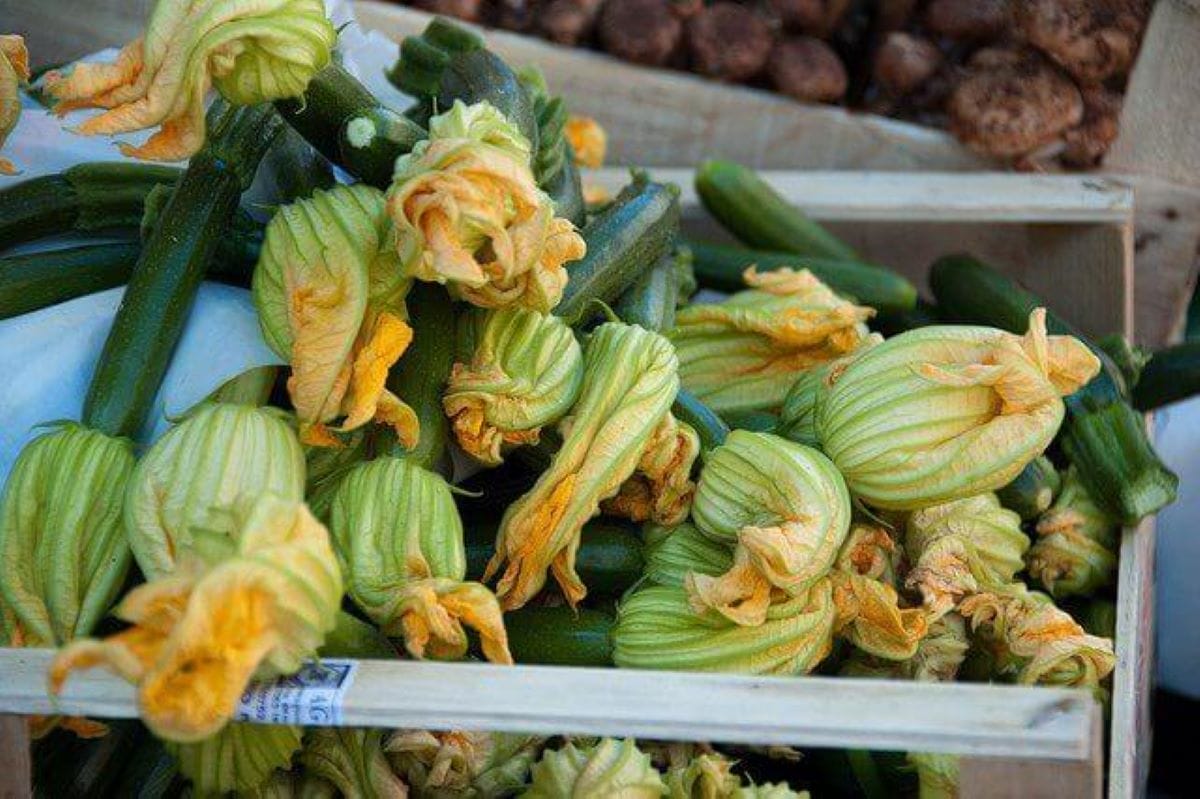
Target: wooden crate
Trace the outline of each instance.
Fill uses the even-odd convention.
[[[572,111],[596,117],[609,131],[611,163],[647,166],[691,166],[706,158],[721,157],[768,169],[977,171],[995,169],[995,164],[971,152],[944,132],[883,117],[826,106],[807,106],[770,92],[716,83],[683,72],[640,68],[596,52],[564,47],[506,31],[488,30],[488,45],[513,65],[541,65],[552,90],[565,96]],[[1137,194],[1136,223],[1137,268],[1135,292],[1138,342],[1148,346],[1160,346],[1179,332],[1195,278],[1197,249],[1200,244],[1200,138],[1195,135],[1200,106],[1200,0],[1158,0],[1129,89],[1121,120],[1122,135],[1114,147],[1104,175],[1133,187]],[[355,13],[361,25],[398,40],[423,30],[431,16],[413,9],[375,0],[356,0]],[[887,250],[903,249],[909,241],[902,228],[873,232],[896,242]],[[1004,232],[993,233],[996,246],[1003,246]]]
[[[803,677],[776,678],[595,669],[392,661],[366,661],[344,700],[342,723],[353,726],[491,729],[825,747],[948,752],[963,755],[964,797],[1097,797],[1103,792],[1103,725],[1101,709],[1087,692],[1050,688]],[[949,225],[982,230],[1003,228],[1024,242],[1028,262],[1014,273],[1044,296],[1063,298],[1054,308],[1092,333],[1131,329],[1132,195],[1127,189],[1090,178],[975,175],[812,173],[767,173],[770,182],[813,216],[851,231],[866,256],[891,261],[873,229],[903,224],[916,252]],[[1123,533],[1118,594],[1117,666],[1114,676],[1108,785],[1111,797],[1133,797],[1143,793],[1149,741],[1147,697],[1152,640],[1153,520]],[[130,718],[136,714],[132,687],[102,669],[74,675],[56,704],[44,692],[49,650],[0,649],[0,714],[64,714]],[[17,796],[28,790],[28,761],[23,723],[14,715],[0,718],[0,794]],[[683,174],[662,170],[659,178],[680,179],[688,226],[707,224]],[[901,264],[910,277],[922,278],[926,257]],[[618,170],[597,174],[597,180],[614,187],[624,179]]]

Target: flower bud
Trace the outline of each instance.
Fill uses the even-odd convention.
[[[734,791],[741,787],[741,781],[738,776],[732,773],[733,762],[718,753],[712,752],[699,754],[686,763],[672,768],[667,773],[667,795],[672,799],[719,799],[732,796]]]
[[[303,504],[265,494],[239,509],[234,538],[194,534],[191,548],[174,572],[134,588],[117,607],[116,615],[133,626],[103,640],[81,639],[61,650],[50,667],[50,691],[56,695],[72,670],[105,664],[136,686],[141,717],[157,736],[180,742],[197,742],[221,730],[229,720],[248,681],[295,673],[316,651],[335,624],[343,591],[340,571],[326,531]]]
[[[761,624],[772,600],[772,591],[778,589],[792,596],[800,595],[831,569],[850,526],[850,502],[845,484],[832,463],[819,452],[771,434],[736,430],[709,455],[702,472],[694,503],[693,518],[699,531],[736,549],[733,569],[717,579],[699,574],[688,577],[688,592],[698,613],[709,607],[740,624]]]
[[[565,263],[584,257],[586,245],[569,220],[555,217],[553,200],[538,187],[529,162],[530,146],[517,129],[490,104],[483,102],[468,106],[458,100],[449,111],[430,120],[430,137],[397,160],[392,186],[388,193],[388,212],[394,224],[394,243],[406,273],[418,279],[446,284],[462,299],[479,307],[496,308],[514,305],[547,312],[560,301],[567,279]]]
[[[0,506],[0,555],[6,565],[0,572],[0,606],[4,611],[5,646],[55,647],[87,635],[108,612],[123,583],[130,559],[120,512],[126,485],[135,463],[131,443],[66,422],[30,442],[20,454],[9,474]]]
[[[780,269],[760,275],[752,266],[743,276],[750,289],[735,294],[721,303],[690,305],[677,313],[675,328],[669,333],[678,353],[682,384],[717,413],[779,409],[792,385],[803,373],[855,351],[869,335],[864,323],[874,310],[856,306],[838,296],[807,270]]]
[[[388,734],[385,730],[330,727],[315,727],[307,733],[304,747],[299,756],[299,763],[305,770],[322,778],[333,784],[343,797],[375,797],[379,799],[406,799],[408,794],[407,785],[392,771],[383,749],[383,741]]]
[[[627,518],[635,522],[651,522],[667,526],[681,523],[688,515],[696,487],[691,478],[691,471],[700,451],[700,438],[691,426],[676,419],[669,411],[652,433],[642,457],[633,475],[623,483],[617,495],[605,501],[601,506],[606,513]]]
[[[388,226],[383,193],[364,184],[317,191],[311,197],[280,207],[267,226],[262,251],[253,279],[254,297],[265,341],[293,367],[287,388],[300,422],[301,439],[305,444],[340,445],[327,426],[337,418],[346,417],[339,430],[350,431],[374,419],[392,425],[404,446],[411,447],[418,437],[418,421],[413,410],[384,388],[388,370],[407,349],[412,337],[403,300],[409,287],[384,239]]]
[[[252,105],[302,95],[312,77],[329,63],[337,35],[320,0],[157,0],[142,36],[125,46],[112,64],[77,64],[65,74],[50,72],[45,79],[46,92],[57,102],[56,111],[61,114],[76,108],[107,108],[75,129],[83,135],[112,135],[160,127],[143,146],[120,145],[125,156],[154,160],[183,160],[197,151],[203,142],[206,92],[213,85],[231,104]]]
[[[527,785],[530,768],[536,758],[544,739],[527,735],[490,732],[437,732],[413,730],[395,732],[385,744],[385,750],[394,769],[417,795],[431,798],[508,796]]]
[[[570,328],[556,317],[528,309],[512,308],[475,315],[479,322],[474,351],[468,363],[455,363],[447,386],[443,404],[459,445],[475,459],[491,467],[502,463],[502,447],[537,443],[541,429],[560,420],[577,400],[582,381],[582,351]]]
[[[28,60],[28,53],[22,36],[11,34],[1,34],[0,39],[0,148],[4,145],[5,141],[19,120],[22,106],[20,92],[20,86],[30,79]],[[0,175],[12,175],[17,173],[16,167],[7,159],[0,157]]]
[[[1028,551],[1029,574],[1040,581],[1055,598],[1076,595],[1088,595],[1112,583],[1116,572],[1119,526],[1096,505],[1072,467],[1065,475],[1061,492],[1053,506],[1038,519],[1036,526],[1038,539]]]
[[[330,511],[330,526],[351,597],[387,635],[404,638],[410,653],[417,657],[430,656],[441,659],[457,659],[465,656],[468,643],[464,625],[474,627],[480,634],[485,655],[492,661],[512,663],[499,606],[491,592],[480,583],[464,582],[466,563],[462,524],[448,485],[441,477],[403,458],[383,457],[356,467],[340,480]]]
[[[775,432],[792,441],[809,446],[818,446],[815,424],[815,414],[818,397],[830,387],[832,377],[838,374],[861,353],[883,341],[883,336],[872,332],[856,350],[848,355],[813,368],[801,374],[786,393],[779,417],[780,421]]]
[[[287,500],[300,501],[304,496],[305,458],[295,433],[284,415],[274,410],[241,405],[214,403],[200,406],[194,413],[172,428],[149,449],[134,469],[125,496],[124,519],[130,546],[144,575],[151,580],[175,571],[180,554],[191,549],[193,533],[198,530],[234,536],[237,505],[267,492]]]
[[[1063,399],[1099,373],[1099,361],[1083,343],[1069,336],[1046,336],[1044,308],[1031,313],[1029,331],[1024,337],[987,327],[933,326],[907,331],[868,350],[837,375],[817,403],[816,428],[822,447],[844,476],[852,492],[870,504],[885,509],[912,510],[988,492],[1008,484],[1025,465],[1044,450],[1056,434],[1064,414]]]
[[[550,569],[572,606],[587,594],[572,565],[583,524],[597,513],[601,502],[618,493],[622,485],[637,470],[678,391],[677,361],[667,339],[638,327],[609,322],[596,328],[585,348],[583,387],[572,412],[559,424],[564,443],[532,489],[506,509],[498,536],[496,554],[489,564],[485,580],[505,567],[496,591],[506,609],[521,607],[542,588]]]
[[[655,584],[683,588],[688,573],[696,573],[715,577],[728,571],[733,565],[733,552],[727,545],[712,539],[699,532],[694,525],[686,522],[672,528],[650,526],[645,534],[646,544],[644,551],[646,579]]]
[[[1018,514],[1001,506],[996,494],[986,493],[972,497],[955,500],[916,511],[909,517],[905,545],[911,567],[906,583],[909,588],[920,591],[926,609],[935,615],[941,615],[954,608],[962,598],[976,592],[1009,584],[1024,567],[1023,557],[1030,542],[1021,528],[1021,520]]]
[[[562,749],[545,751],[541,760],[532,767],[532,783],[522,795],[524,799],[560,799],[567,796],[576,799],[599,799],[617,796],[627,799],[659,799],[665,791],[665,785],[658,771],[654,769],[648,756],[642,753],[631,739],[619,741],[607,737],[593,747],[579,748],[568,742]]]
[[[255,791],[269,784],[276,772],[290,768],[293,755],[301,749],[302,728],[297,726],[252,724],[234,722],[207,738],[191,743],[164,742],[165,748],[177,761],[180,773],[191,782],[194,796],[220,796],[235,792],[241,794]]]
[[[820,580],[800,595],[773,602],[767,609],[764,621],[756,626],[741,625],[714,611],[694,612],[685,588],[665,586],[644,586],[625,598],[619,607],[617,624],[613,631],[614,661],[619,667],[634,668],[785,675],[806,674],[816,667],[830,652],[836,615],[830,580]]]

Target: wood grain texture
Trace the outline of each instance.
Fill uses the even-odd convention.
[[[27,799],[32,796],[32,772],[30,742],[27,719],[23,716],[3,714],[0,717],[0,798],[5,799]]]

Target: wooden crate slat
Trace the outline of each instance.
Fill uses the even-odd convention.
[[[924,684],[894,681],[807,677],[773,678],[625,670],[401,661],[363,661],[342,706],[343,725],[352,726],[501,730],[551,734],[631,735],[648,738],[871,749],[940,751],[956,754],[1080,761],[1090,758],[1095,701],[1087,692],[1061,689],[961,684]],[[0,713],[89,715],[99,717],[132,717],[137,714],[132,687],[103,669],[73,674],[57,704],[46,695],[45,673],[53,654],[51,650],[0,649],[0,670],[7,676],[0,690]]]

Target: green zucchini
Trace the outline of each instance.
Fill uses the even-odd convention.
[[[335,627],[327,634],[319,652],[319,656],[333,658],[382,659],[396,659],[399,653],[387,637],[373,625],[342,610],[337,613]]]
[[[414,121],[382,105],[376,97],[338,63],[332,63],[313,77],[302,97],[277,100],[275,104],[285,120],[328,160],[341,166],[361,180],[384,190],[390,186],[396,158],[409,152],[415,144],[427,137],[425,129]]]
[[[206,271],[206,278],[248,288],[260,254],[264,235],[263,225],[254,220],[243,208],[239,208],[222,234],[218,243],[216,252]],[[174,191],[174,187],[159,186],[147,194],[140,230],[142,242],[148,241]]]
[[[677,419],[690,425],[697,433],[700,439],[702,457],[723,443],[731,431],[725,421],[691,392],[681,387],[678,392],[672,410]]]
[[[598,519],[585,523],[574,566],[580,578],[587,587],[589,597],[608,597],[619,596],[640,578],[644,564],[641,540],[633,527],[608,520]],[[498,518],[489,522],[482,519],[473,519],[465,523],[464,540],[467,555],[469,579],[479,580],[495,551],[498,523]]]
[[[941,324],[943,320],[939,316],[937,307],[922,298],[918,298],[913,308],[909,310],[881,312],[871,321],[871,327],[886,337],[894,336],[906,331],[926,326]]]
[[[97,162],[75,165],[60,173],[31,178],[0,189],[0,251],[18,244],[64,233],[86,233],[123,228],[136,229],[141,221],[145,197],[155,186],[175,184],[182,173],[179,168],[123,162]]]
[[[1063,451],[1078,471],[1090,495],[1112,516],[1128,526],[1174,501],[1179,479],[1160,460],[1152,447],[1143,418],[1128,403],[1124,375],[1106,352],[1052,312],[1047,312],[1047,327],[1051,333],[1075,335],[1095,352],[1104,366],[1098,376],[1065,400],[1069,416],[1059,435]],[[986,324],[1020,334],[1026,331],[1030,311],[1046,304],[997,271],[968,255],[942,257],[931,266],[930,283],[941,312],[951,319]]]
[[[109,244],[94,244],[23,255],[0,258],[0,319],[16,316],[92,293],[123,285],[127,281],[141,250],[141,243],[128,241]]]
[[[406,300],[413,332],[413,343],[391,370],[387,380],[388,389],[415,410],[420,425],[419,438],[416,448],[407,452],[397,443],[397,454],[411,459],[427,469],[440,470],[445,466],[448,436],[448,422],[442,406],[442,399],[455,357],[456,323],[453,304],[444,287],[433,283],[418,282],[413,287]]]
[[[1200,392],[1200,341],[1189,341],[1156,352],[1141,370],[1140,378],[1135,387],[1133,394],[1134,405],[1138,410],[1149,411],[1188,398]]]
[[[615,620],[612,616],[600,611],[584,608],[574,610],[569,607],[526,607],[505,614],[504,621],[510,650],[516,663],[569,666],[612,666],[612,647],[610,635]]]
[[[742,275],[747,266],[755,265],[761,272],[786,267],[807,269],[836,292],[855,301],[877,309],[881,313],[895,313],[913,310],[917,303],[917,290],[907,279],[888,269],[855,260],[793,255],[785,252],[771,252],[690,240],[686,243],[693,253],[696,278],[701,286],[727,292],[739,291],[746,288]]]
[[[280,136],[264,158],[263,169],[270,179],[281,204],[310,197],[315,190],[332,188],[337,182],[330,161],[318,151],[295,129],[287,128]]]
[[[1056,468],[1045,456],[1039,456],[1029,463],[1013,481],[996,492],[998,498],[1003,506],[1019,514],[1023,521],[1032,521],[1049,508],[1061,487],[1061,478]]]
[[[722,417],[731,430],[746,430],[758,432],[774,432],[780,424],[780,417],[776,414],[766,411],[746,411],[742,412],[733,412],[725,414]]]
[[[783,198],[752,169],[728,161],[708,160],[698,167],[695,176],[695,187],[704,206],[729,232],[751,247],[800,255],[849,261],[859,261],[855,251]]]
[[[106,796],[116,786],[129,752],[140,745],[147,736],[147,730],[138,720],[107,720],[108,732],[101,737],[62,742],[72,751],[66,762],[44,775],[44,779],[37,787],[36,794],[47,798],[72,796],[83,797]]]
[[[113,436],[134,437],[142,428],[182,330],[203,275],[236,211],[241,193],[250,185],[262,157],[282,127],[282,121],[269,106],[233,108],[218,100],[209,111],[206,144],[193,158],[162,214],[161,221],[144,245],[98,361],[84,403],[82,420],[88,427]]]
[[[569,281],[555,313],[578,325],[592,318],[594,302],[612,303],[646,271],[669,252],[678,230],[680,213],[677,187],[653,182],[640,171],[618,196],[614,203],[590,221],[582,233],[587,246],[587,255],[567,266]]]
[[[1133,395],[1136,385],[1139,381],[1143,369],[1150,359],[1151,355],[1146,351],[1131,344],[1125,336],[1117,333],[1112,333],[1099,338],[1095,344],[1104,351],[1121,372],[1127,388],[1127,393]]]
[[[652,331],[664,331],[673,328],[679,292],[677,257],[676,253],[669,253],[660,259],[658,263],[641,275],[619,298],[614,308],[616,315],[626,324],[635,324]]]
[[[577,227],[583,227],[586,219],[587,209],[583,194],[580,174],[574,159],[573,151],[568,142],[567,146],[568,156],[563,167],[556,176],[541,186],[553,202],[556,215],[569,220]]]
[[[168,752],[161,741],[149,735],[132,753],[120,774],[120,779],[111,795],[115,797],[128,797],[132,799],[168,799],[182,794],[184,781],[179,772],[176,758]]]

